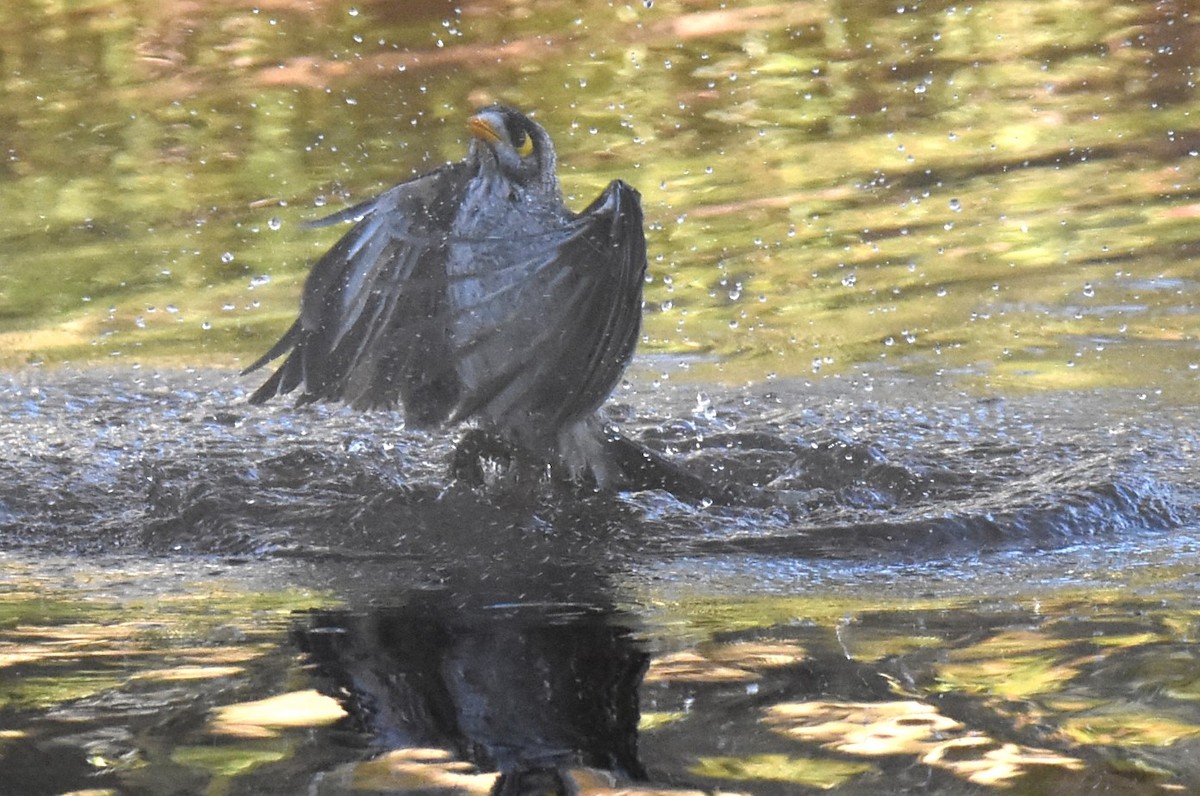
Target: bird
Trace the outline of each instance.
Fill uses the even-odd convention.
[[[284,361],[248,399],[254,405],[299,389],[297,404],[340,401],[357,409],[401,406],[407,428],[446,428],[469,422],[475,427],[459,442],[453,471],[478,474],[478,458],[523,458],[541,464],[563,480],[601,490],[690,481],[663,457],[608,427],[598,414],[629,364],[640,335],[647,256],[640,193],[624,181],[615,179],[579,213],[567,208],[556,171],[557,157],[550,136],[539,123],[510,106],[492,105],[475,111],[466,122],[470,137],[466,157],[399,184],[366,201],[310,224],[315,227],[354,222],[349,231],[313,265],[303,287],[298,318],[275,345],[242,372],[250,373],[285,355]]]

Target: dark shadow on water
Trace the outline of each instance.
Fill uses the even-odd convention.
[[[369,737],[373,751],[409,748],[444,750],[482,770],[501,773],[493,793],[524,793],[534,781],[542,787],[580,767],[603,770],[624,781],[645,778],[637,755],[638,687],[648,659],[627,628],[594,606],[495,606],[485,609],[454,609],[451,595],[429,592],[414,595],[407,605],[363,614],[320,612],[301,619],[292,634],[296,644],[305,653],[326,693],[339,695],[351,716],[345,723]]]
[[[645,782],[648,776],[638,754],[639,691],[650,657],[639,634],[637,618],[617,607],[608,576],[612,516],[593,509],[594,526],[575,516],[566,534],[557,534],[527,513],[525,524],[512,524],[520,515],[511,511],[490,528],[468,525],[454,538],[455,517],[443,515],[440,529],[452,535],[441,542],[462,551],[462,533],[475,537],[474,549],[419,579],[394,571],[356,581],[334,562],[311,562],[314,578],[329,578],[350,607],[296,614],[289,637],[318,689],[339,701],[348,714],[317,743],[320,748],[342,747],[342,755],[325,755],[322,793],[341,793],[347,781],[370,792],[419,792],[447,785],[448,777],[464,774],[476,778],[468,791],[501,794],[577,793],[600,782],[607,786]],[[313,770],[290,764],[247,777],[239,792],[279,791],[281,777],[298,792],[310,786]],[[372,521],[394,516],[382,503]]]

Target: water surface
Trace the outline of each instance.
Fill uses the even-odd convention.
[[[1162,400],[1141,401],[1135,413],[1111,394],[985,400],[893,372],[697,395],[690,386],[626,391],[611,408],[630,432],[712,477],[762,485],[779,502],[759,508],[684,503],[663,492],[585,497],[496,483],[481,491],[447,481],[450,439],[401,429],[397,413],[245,405],[252,381],[216,371],[130,373],[92,368],[9,381],[2,391],[11,459],[0,465],[7,582],[2,601],[6,783],[19,792],[60,792],[92,783],[121,792],[160,792],[183,781],[185,792],[490,792],[502,771],[508,783],[557,777],[604,787],[705,788],[769,794],[835,786],[847,793],[962,791],[1014,783],[1025,792],[1195,788],[1198,585],[1194,414]]]
[[[1200,791],[1196,447],[1197,152],[1194,3],[722,3],[680,0],[587,7],[561,2],[136,3],[94,0],[69,4],[13,3],[0,8],[0,362],[0,778],[0,791],[19,793],[425,793],[550,792],[1160,793]],[[398,413],[245,405],[255,380],[233,375],[290,324],[308,265],[338,234],[300,225],[463,153],[469,109],[498,98],[532,111],[554,138],[570,203],[580,208],[616,176],[642,191],[652,268],[638,362],[606,410],[625,430],[715,481],[758,486],[773,502],[754,507],[685,502],[658,491],[600,498],[496,481],[477,491],[446,479],[453,435],[407,432]]]

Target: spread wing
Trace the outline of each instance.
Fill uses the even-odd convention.
[[[419,426],[442,421],[458,400],[459,386],[448,348],[445,267],[448,231],[457,207],[455,201],[468,177],[462,164],[454,164],[395,187],[372,200],[326,219],[326,223],[359,218],[353,228],[315,264],[304,286],[300,317],[271,350],[245,370],[250,372],[287,353],[286,360],[249,400],[260,404],[274,396],[302,388],[298,403],[338,399],[362,408],[404,401],[407,421]]]
[[[646,253],[639,193],[625,183],[615,180],[587,209],[548,232],[519,238],[513,245],[478,241],[461,242],[467,252],[449,257],[448,294],[452,317],[451,345],[462,390],[452,421],[480,414],[502,425],[540,423],[554,431],[568,420],[590,414],[609,396],[633,353],[639,335]]]

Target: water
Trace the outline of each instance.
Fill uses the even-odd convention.
[[[1134,413],[1106,392],[1066,403],[1037,396],[983,400],[890,371],[809,385],[781,380],[698,400],[692,387],[626,391],[612,409],[629,431],[712,476],[763,485],[780,503],[760,508],[690,505],[661,492],[570,500],[549,490],[472,490],[447,482],[448,439],[400,430],[397,415],[322,408],[251,408],[243,402],[254,381],[215,371],[132,373],[95,369],[11,378],[0,394],[10,423],[0,496],[8,582],[3,597],[6,788],[35,794],[101,784],[118,792],[211,792],[346,793],[362,784],[390,793],[453,785],[461,792],[489,792],[497,775],[568,778],[773,793],[836,785],[846,792],[965,791],[1014,778],[1024,792],[1196,784],[1195,741],[1197,500],[1191,472],[1195,425],[1176,405],[1148,400]]]
[[[145,8],[117,0],[1,8],[0,363],[0,793],[161,793],[538,792],[1164,793],[1200,791],[1198,617],[1196,248],[1195,11],[1194,3],[726,4],[417,3],[215,4]],[[307,266],[338,234],[300,226],[464,152],[468,109],[498,98],[534,112],[555,140],[570,204],[580,208],[616,176],[644,195],[651,274],[638,360],[606,411],[623,429],[718,482],[757,486],[774,499],[766,506],[707,505],[652,491],[604,498],[496,483],[476,491],[446,480],[453,436],[405,431],[399,414],[245,404],[257,381],[234,376],[290,323]]]

